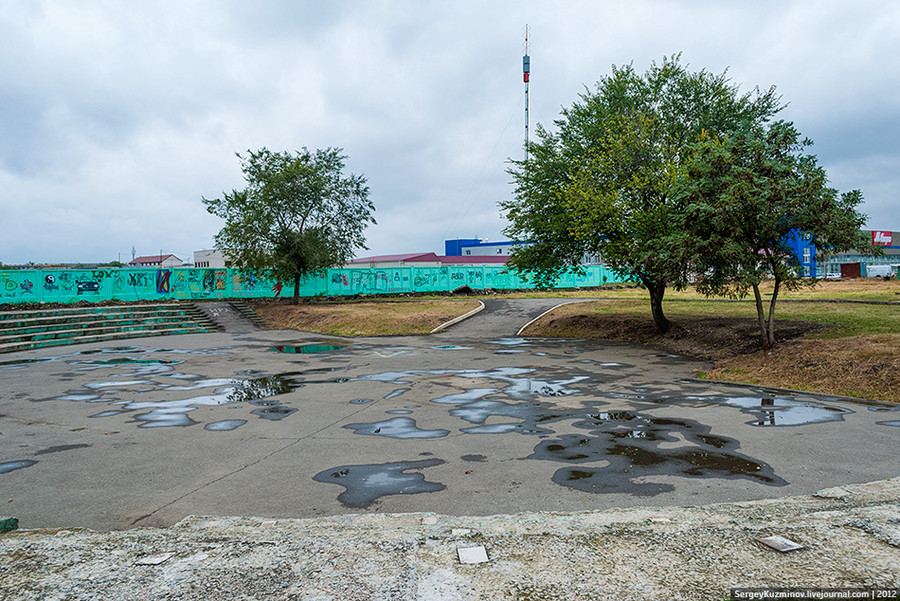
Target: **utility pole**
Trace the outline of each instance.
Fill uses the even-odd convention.
[[[525,161],[527,162],[528,158],[529,126],[529,92],[530,70],[530,58],[528,54],[528,26],[526,23],[525,30],[525,37],[523,61],[523,80],[525,84]]]

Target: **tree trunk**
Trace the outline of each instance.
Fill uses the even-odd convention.
[[[293,297],[292,304],[297,305],[299,304],[299,294],[301,277],[299,274],[294,276],[294,292]]]
[[[775,308],[780,286],[781,279],[776,276],[774,281],[775,283],[771,301],[770,302],[768,321],[767,334],[768,344],[767,348],[771,348],[775,346],[776,342],[775,335]]]
[[[659,334],[665,334],[670,329],[670,323],[663,313],[662,302],[666,287],[665,282],[653,282],[644,280],[644,283],[650,293],[651,311],[656,329]]]
[[[753,284],[753,289],[755,297],[755,301],[757,312],[758,321],[760,328],[762,347],[766,349],[770,348],[767,324],[765,316],[765,312],[760,291],[757,284]]]

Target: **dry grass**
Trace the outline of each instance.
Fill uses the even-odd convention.
[[[812,391],[900,403],[900,334],[893,335],[859,336],[829,340],[798,339],[782,343],[769,352],[735,357],[717,363],[715,368],[706,374],[706,378],[750,383],[791,389]]]
[[[340,336],[420,335],[428,333],[441,324],[478,307],[479,301],[466,299],[462,300],[443,300],[379,301],[316,303],[294,305],[279,303],[258,303],[254,308],[257,314],[264,319],[270,329],[291,329]]]

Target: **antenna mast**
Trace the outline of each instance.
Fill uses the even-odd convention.
[[[529,137],[529,92],[530,70],[530,58],[528,54],[528,26],[526,23],[525,30],[525,37],[523,61],[523,80],[525,84],[525,162],[529,157],[528,149]]]

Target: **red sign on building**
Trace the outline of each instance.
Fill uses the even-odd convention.
[[[892,246],[892,231],[872,231],[872,244],[875,245],[888,246]]]

